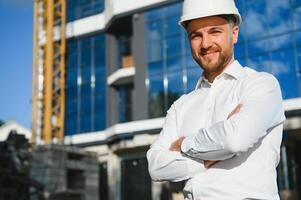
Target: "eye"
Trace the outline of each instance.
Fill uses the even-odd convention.
[[[199,34],[191,34],[190,37],[191,40],[196,39],[202,38],[201,37],[201,35]]]
[[[221,33],[221,31],[219,30],[215,30],[211,31],[212,36],[213,35],[217,35]]]

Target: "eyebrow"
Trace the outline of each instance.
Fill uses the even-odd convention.
[[[193,32],[189,33],[189,36],[196,35],[200,35],[201,33],[197,31],[191,31]]]
[[[210,31],[219,30],[223,30],[223,28],[221,27],[213,27],[208,30]]]
[[[211,27],[208,31],[213,31],[217,30],[220,31],[224,29],[222,27],[214,26],[215,27]],[[203,34],[197,31],[199,30],[196,30],[192,31],[190,34],[189,32],[189,37],[191,37],[193,35],[198,35]]]

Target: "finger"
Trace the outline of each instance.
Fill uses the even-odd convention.
[[[239,112],[242,106],[242,104],[238,104],[237,108],[236,106],[237,112]]]
[[[206,160],[204,161],[204,165],[206,169],[210,168],[210,167],[220,161],[216,161]]]
[[[234,111],[233,109],[229,115],[228,115],[227,119],[228,119],[235,114],[239,112],[240,112],[240,110],[242,106],[242,104],[238,104],[234,109]]]

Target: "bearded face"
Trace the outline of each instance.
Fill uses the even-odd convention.
[[[191,47],[193,57],[198,64],[203,68],[206,78],[210,78],[213,77],[213,79],[218,75],[234,60],[233,55],[233,45],[237,42],[238,32],[238,27],[233,25],[228,22],[223,18],[216,16],[202,18],[193,20],[188,24],[187,29],[189,36]]]

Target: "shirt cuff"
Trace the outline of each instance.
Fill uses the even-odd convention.
[[[189,155],[197,155],[201,153],[204,153],[224,149],[223,145],[218,143],[214,143],[211,138],[208,137],[204,131],[204,129],[200,129],[198,133],[194,135],[189,136],[184,139],[181,145],[181,150],[184,154]]]
[[[191,144],[193,141],[193,136],[187,136],[189,137],[184,137],[186,138],[182,141],[181,148],[181,153],[182,151],[185,155],[186,154],[190,151],[192,146],[195,146]]]

